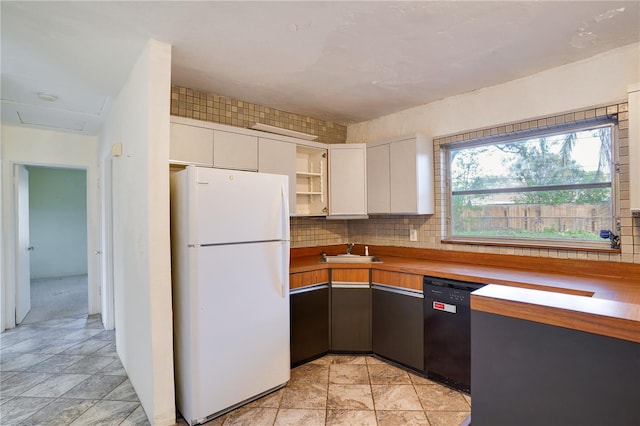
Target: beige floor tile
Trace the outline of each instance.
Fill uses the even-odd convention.
[[[323,384],[300,382],[290,383],[284,390],[283,396],[280,405],[281,408],[314,409],[325,409],[326,407],[328,388],[326,384]]]
[[[413,385],[371,385],[374,404],[376,410],[416,410],[421,411],[422,407],[421,403],[414,389]]]
[[[362,365],[367,363],[367,356],[355,355],[339,355],[333,354],[335,355],[330,355],[332,364],[353,364]]]
[[[471,407],[471,400],[472,402],[471,396],[468,395],[463,393],[464,394],[462,394],[464,398]]]
[[[441,385],[435,384],[433,385],[414,385],[414,387],[425,411],[469,411],[469,405],[462,395],[461,393]]]
[[[279,408],[280,404],[284,391],[284,389],[280,389],[265,396],[257,400],[247,404],[247,407],[260,408]]]
[[[380,364],[384,365],[388,365],[386,362],[381,359],[374,356],[366,356],[366,361],[368,365],[380,365]]]
[[[418,385],[427,385],[436,384],[436,382],[432,381],[425,377],[420,376],[411,372],[408,373],[408,374],[413,384]]]
[[[325,422],[326,410],[300,409],[280,409],[275,420],[274,426],[297,426],[301,425],[308,426],[324,426]]]
[[[378,426],[430,426],[425,414],[423,411],[376,411],[377,421]]]
[[[376,416],[374,411],[352,410],[328,410],[326,424],[328,426],[377,426]]]
[[[361,410],[374,410],[374,405],[370,385],[337,385],[331,384],[328,389],[327,408],[332,409]]]
[[[367,366],[369,374],[370,382],[372,384],[410,384],[412,383],[407,372],[397,367],[386,364],[371,364]]]
[[[290,383],[298,381],[314,383],[327,384],[329,377],[329,365],[314,364],[313,363],[302,365],[291,370],[291,376]]]
[[[278,411],[278,409],[272,408],[260,408],[242,407],[227,414],[223,424],[226,426],[245,426],[249,425],[254,426],[269,426],[273,425]]]
[[[469,411],[426,411],[426,414],[431,426],[444,426],[459,425],[467,418],[470,413]]]
[[[330,364],[332,363],[333,359],[331,355],[325,355],[325,356],[318,358],[309,362],[309,364],[329,365]]]
[[[329,377],[329,383],[334,384],[369,384],[369,376],[366,364],[333,364],[330,366]]]

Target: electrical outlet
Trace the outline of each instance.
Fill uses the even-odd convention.
[[[418,241],[418,237],[417,230],[415,229],[410,229],[409,240],[412,241]]]

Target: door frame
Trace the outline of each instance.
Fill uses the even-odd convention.
[[[30,269],[31,263],[30,222],[30,205],[29,200],[30,194],[29,171],[25,165],[14,165],[13,181],[16,198],[15,208],[16,226],[16,260],[15,264],[16,270],[15,303],[16,307],[15,312],[16,324],[22,323],[25,318],[31,309]]]
[[[102,285],[101,288],[101,308],[103,325],[108,331],[115,328],[114,284],[113,253],[113,158],[109,155],[102,162],[102,177],[100,189],[101,220],[100,223],[101,245],[101,260],[100,264]]]
[[[86,186],[87,244],[88,294],[88,314],[101,313],[101,306],[102,281],[98,272],[101,259],[99,259],[100,251],[92,248],[100,246],[99,240],[100,234],[99,229],[95,229],[100,224],[100,218],[95,203],[98,198],[97,167],[90,165],[68,164],[53,162],[37,162],[9,160],[3,164],[2,170],[3,176],[2,180],[9,178],[9,182],[2,182],[3,192],[8,189],[6,197],[3,193],[3,212],[9,212],[8,216],[3,222],[3,235],[7,240],[3,248],[5,261],[3,265],[5,271],[0,290],[2,296],[2,318],[3,322],[0,327],[0,331],[16,327],[16,295],[17,275],[16,266],[18,245],[17,231],[17,200],[18,196],[14,182],[14,171],[16,166],[33,166],[81,170],[86,170]]]

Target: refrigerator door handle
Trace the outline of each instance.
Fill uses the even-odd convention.
[[[281,187],[282,215],[283,240],[290,240],[289,217],[289,200],[287,188],[283,184]]]
[[[286,241],[282,241],[281,245],[283,253],[282,254],[281,285],[281,294],[282,298],[286,298],[287,296],[289,284],[289,270],[288,272],[289,264],[289,245]]]

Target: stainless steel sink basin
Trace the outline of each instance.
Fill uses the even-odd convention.
[[[338,255],[329,255],[321,256],[319,262],[334,263],[383,263],[380,259],[375,256],[367,256],[351,254],[342,254]]]

